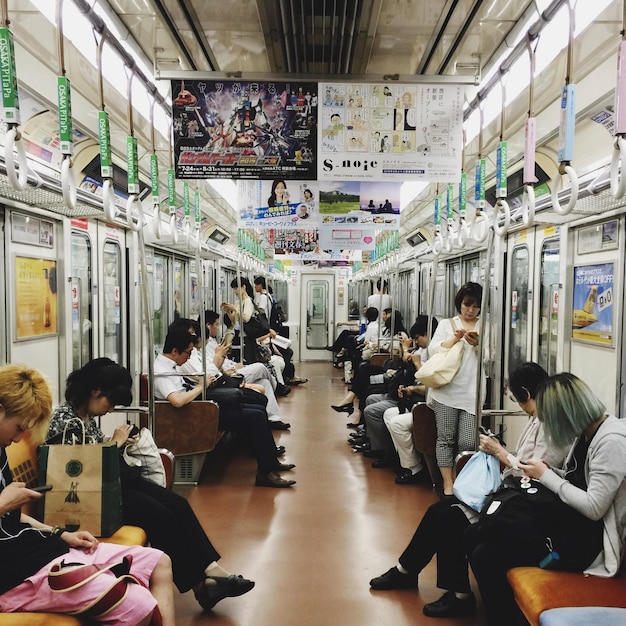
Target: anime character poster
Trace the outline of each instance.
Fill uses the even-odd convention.
[[[176,178],[185,179],[204,178],[263,179],[315,180],[316,174],[318,88],[315,82],[246,81],[174,80],[171,84],[172,94],[173,136]]]
[[[605,263],[603,264],[574,266],[574,280],[572,322],[572,338],[612,347],[614,334],[613,319],[613,301],[614,263]]]
[[[319,221],[319,203],[317,183],[312,181],[291,181],[277,178],[272,180],[256,181],[237,181],[238,211],[238,228],[273,229],[305,229],[309,230],[317,228]]]
[[[319,143],[318,166],[318,180],[347,180],[398,181],[417,180],[446,182],[460,177],[461,165],[464,89],[463,85],[448,85],[321,83],[319,87],[321,100],[318,130]]]

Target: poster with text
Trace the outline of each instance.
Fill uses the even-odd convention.
[[[401,182],[415,180],[448,182],[459,178],[461,171],[462,135],[464,89],[462,85],[401,84],[385,85],[379,84],[319,83],[320,111],[318,125],[318,180],[393,180]]]
[[[176,80],[171,83],[172,94],[173,136],[176,178],[185,179],[202,178],[257,179],[280,178],[294,180],[314,180],[316,176],[318,87],[313,82]]]
[[[304,253],[314,254],[319,253],[318,236],[318,231],[314,229],[310,230],[283,229],[279,230],[269,230],[269,242],[273,246],[275,256],[281,256],[300,255]]]
[[[574,266],[573,306],[572,315],[572,338],[604,345],[613,345],[614,327],[613,328],[614,266],[614,263]]]
[[[16,336],[17,340],[33,338],[44,335],[56,334],[58,329],[57,304],[57,280],[56,261],[43,259],[17,256],[15,260],[15,306]]]
[[[317,228],[319,221],[319,203],[317,182],[311,181],[288,181],[278,178],[273,180],[253,181],[237,181],[238,211],[238,228],[273,229],[292,229],[296,228],[309,230]]]

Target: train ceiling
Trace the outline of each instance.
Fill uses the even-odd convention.
[[[343,74],[377,77],[396,75],[475,75],[488,63],[534,0],[108,0],[111,6],[159,72],[190,70],[253,74],[258,73],[284,73],[336,78]]]

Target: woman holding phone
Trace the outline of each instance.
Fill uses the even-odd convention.
[[[478,342],[478,324],[482,295],[482,286],[473,282],[468,282],[459,289],[455,297],[455,305],[458,315],[452,318],[441,321],[428,347],[429,356],[451,348],[459,342],[465,342],[461,364],[453,380],[445,386],[429,390],[428,403],[435,413],[437,428],[436,457],[443,479],[443,496],[453,496],[453,471],[454,459],[459,452],[475,449],[477,428],[475,411],[476,399],[476,378],[479,366]],[[481,404],[484,399],[486,389],[484,380],[481,387]]]
[[[121,453],[124,447],[134,440],[129,437],[132,427],[128,423],[115,428],[112,438],[120,450],[123,520],[125,524],[139,526],[145,530],[150,544],[168,554],[172,561],[174,583],[182,594],[193,588],[197,600],[207,611],[223,598],[242,595],[254,588],[254,582],[229,573],[218,565],[219,555],[207,536],[186,499],[174,492],[142,478],[137,468],[130,468],[125,464]],[[106,438],[94,418],[110,413],[116,405],[130,405],[132,398],[132,378],[126,369],[107,358],[97,358],[71,373],[67,380],[65,396],[67,400],[53,412],[46,440],[47,444],[82,442],[84,431],[87,443],[100,443]]]

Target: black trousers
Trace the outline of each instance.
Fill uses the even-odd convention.
[[[145,530],[151,546],[160,549],[168,555],[172,561],[174,583],[182,594],[206,578],[204,571],[211,562],[219,560],[220,556],[208,538],[187,500],[174,492],[148,481],[139,478],[134,480],[124,480],[122,487],[123,519],[125,524],[139,526]]]
[[[400,557],[399,561],[403,568],[412,573],[419,574],[431,560],[437,554],[437,586],[442,589],[465,593],[471,590],[469,581],[467,561],[463,547],[463,533],[471,524],[461,509],[457,506],[453,506],[454,501],[444,500],[434,504],[429,507],[417,528],[409,544]]]
[[[235,409],[220,410],[219,421],[219,429],[224,430],[249,434],[253,451],[257,460],[258,471],[262,474],[266,474],[274,470],[278,464],[276,454],[276,444],[270,427],[266,410],[262,405],[254,404],[242,404],[239,410]]]
[[[505,624],[516,624],[519,613],[511,588],[506,577],[508,569],[519,566],[536,566],[546,554],[546,546],[539,541],[524,541],[524,537],[517,537],[510,541],[490,537],[480,530],[480,522],[471,526],[465,531],[463,539],[465,550],[479,587],[483,602],[488,626],[501,626]]]

